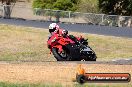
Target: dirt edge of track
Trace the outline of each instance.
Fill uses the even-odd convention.
[[[50,83],[54,84],[58,83],[63,84],[73,84],[76,82],[72,82],[72,79],[75,78],[76,72],[77,72],[77,68],[78,64],[76,63],[58,63],[54,62],[36,63],[29,62],[27,63],[0,63],[0,82],[4,82],[19,83]],[[128,73],[132,74],[132,65],[121,65],[103,64],[82,64],[82,66],[88,74],[89,73]],[[130,82],[131,84],[132,82],[132,81]]]

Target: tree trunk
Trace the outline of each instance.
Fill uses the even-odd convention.
[[[118,27],[123,27],[123,23],[124,19],[122,16],[119,16],[118,23]]]
[[[11,6],[9,5],[3,5],[3,17],[6,18],[10,18],[11,12]]]

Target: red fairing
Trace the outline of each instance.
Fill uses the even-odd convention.
[[[71,44],[74,43],[76,43],[68,37],[68,36],[64,38],[64,37],[59,34],[56,33],[55,32],[47,42],[49,46],[50,44],[51,48],[50,49],[52,49],[54,47],[58,48],[60,52],[61,50],[62,52],[62,46],[64,46],[71,43]]]
[[[47,40],[48,45],[50,45],[55,41],[57,40],[55,39],[59,39],[58,35],[59,37],[59,34],[53,33],[52,34],[52,35],[48,41]]]

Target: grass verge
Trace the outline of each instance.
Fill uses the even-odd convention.
[[[0,60],[3,61],[11,60],[16,61],[22,60],[25,61],[55,61],[55,57],[54,59],[53,56],[49,54],[50,52],[48,48],[46,43],[48,36],[48,30],[43,29],[31,28],[15,26],[7,25],[0,25]],[[97,35],[91,34],[87,34],[74,32],[70,32],[70,34],[73,34],[77,36],[81,35],[84,37],[89,39],[89,44],[96,53],[98,58],[97,60],[101,60],[103,59],[107,60],[115,58],[132,58],[132,38],[126,38],[107,36]]]
[[[53,84],[55,85],[51,84],[34,84],[24,83],[26,84],[22,83],[24,84],[20,83],[22,84],[16,83],[12,83],[4,82],[0,82],[0,87],[64,87],[64,85],[58,84]],[[120,85],[122,84],[118,85],[114,84],[115,85],[95,85],[91,84],[93,85],[83,84],[84,85],[79,84],[75,84],[75,85],[70,86],[72,85],[65,85],[65,87],[132,87],[132,85]]]

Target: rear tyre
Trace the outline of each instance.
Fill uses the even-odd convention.
[[[69,53],[68,55],[66,51],[64,51],[64,57],[63,54],[61,54],[59,53],[57,48],[52,48],[52,52],[57,61],[66,61],[70,60],[70,58]]]

